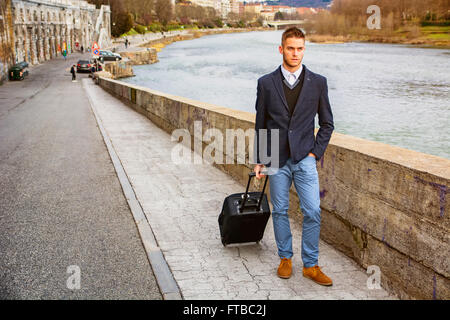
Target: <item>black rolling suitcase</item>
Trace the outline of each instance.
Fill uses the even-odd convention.
[[[222,209],[218,219],[222,244],[225,245],[235,243],[258,242],[262,239],[267,222],[270,216],[270,209],[266,195],[264,192],[267,184],[268,176],[266,176],[262,192],[248,192],[251,180],[256,174],[252,171],[249,176],[246,192],[233,194],[225,198]]]

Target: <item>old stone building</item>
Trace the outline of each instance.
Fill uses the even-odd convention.
[[[13,26],[11,14],[11,0],[0,0],[0,85],[6,77],[7,71],[9,66],[14,63],[14,51],[12,46],[13,40]]]
[[[98,42],[101,47],[107,47],[110,43],[110,6],[103,6],[99,9],[83,0],[0,0],[4,9],[0,12],[2,19],[4,32],[2,32],[0,47],[9,48],[13,57],[13,62],[25,61],[32,65],[60,56],[65,49],[68,54],[76,51],[89,49],[94,41]],[[8,57],[2,55],[1,59],[4,66],[9,64]],[[7,24],[7,17],[10,17],[11,23]],[[13,31],[9,30],[12,25]]]

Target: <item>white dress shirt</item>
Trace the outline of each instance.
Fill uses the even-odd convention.
[[[283,75],[290,85],[293,85],[300,75],[302,71],[303,66],[301,64],[299,69],[293,73],[285,69],[283,65],[281,65],[281,70]]]

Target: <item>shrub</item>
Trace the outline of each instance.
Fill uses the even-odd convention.
[[[429,21],[422,21],[421,24],[422,27],[429,26],[450,26],[450,20],[446,21],[437,21],[433,22]]]
[[[167,30],[176,30],[181,28],[181,27],[178,23],[174,22],[176,23],[171,23],[167,25]]]
[[[239,20],[236,25],[237,28],[244,28],[246,27],[245,23],[241,20]]]
[[[147,27],[137,24],[134,28],[137,32],[141,34],[145,34],[147,30]]]
[[[181,17],[180,20],[181,24],[185,25],[189,25],[191,22],[190,18],[186,17]]]
[[[223,21],[219,18],[218,18],[214,20],[214,23],[217,27],[222,28],[223,26]]]
[[[120,35],[120,37],[131,36],[131,35],[135,35],[140,34],[133,28],[132,27],[129,31],[124,33]]]
[[[150,31],[153,32],[158,32],[162,31],[163,28],[161,24],[162,23],[156,22],[151,24],[146,28]]]

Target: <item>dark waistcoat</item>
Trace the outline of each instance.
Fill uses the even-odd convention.
[[[283,83],[283,87],[284,93],[289,107],[290,115],[291,118],[295,108],[295,107],[303,86],[305,72],[303,67],[303,69],[301,73],[296,81],[292,86],[288,83],[287,79],[285,79],[283,73],[282,75]],[[281,73],[281,69],[280,67],[280,71]],[[290,153],[289,151],[289,155],[290,157]],[[289,141],[288,144],[289,146]]]
[[[296,104],[301,91],[303,86],[305,72],[303,67],[303,69],[300,75],[297,80],[293,85],[291,88],[289,84],[282,74],[283,84],[283,88],[284,92],[289,108],[290,112],[290,116],[292,116]],[[280,67],[280,71],[281,73],[281,69]]]

